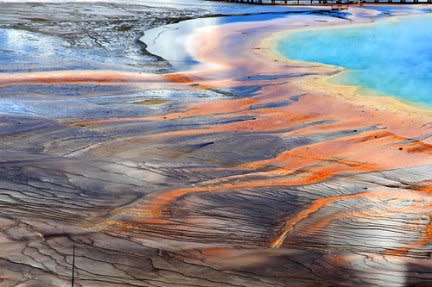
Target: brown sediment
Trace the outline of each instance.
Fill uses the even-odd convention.
[[[416,250],[429,246],[432,242],[432,223],[430,222],[423,228],[419,239],[412,242],[404,246],[397,248],[391,249],[387,251],[384,253],[385,255],[396,256],[406,256],[408,255],[410,251]],[[422,216],[424,216],[431,222],[431,218],[429,213],[427,213]],[[429,252],[427,249],[426,251],[422,251],[428,253]],[[432,206],[430,205],[429,206],[430,209]]]
[[[36,72],[29,72],[0,74],[0,87],[4,87],[18,85],[83,85],[87,84],[110,85],[133,84],[149,84],[174,83],[178,85],[186,85],[195,84],[195,88],[210,89],[210,87],[197,84],[191,77],[185,74],[177,73],[170,73],[161,75],[148,73],[121,71],[87,70],[72,70],[68,71]]]
[[[342,173],[348,173],[372,171],[375,169],[365,164],[355,164],[350,167],[343,164],[330,164],[327,166],[318,167],[310,166],[303,166],[297,169],[283,170],[277,170],[261,173],[268,179],[262,180],[248,180],[238,183],[221,183],[217,185],[204,186],[200,186],[192,188],[184,188],[166,192],[152,199],[149,204],[140,205],[125,210],[126,213],[142,213],[138,210],[145,210],[148,215],[152,218],[158,218],[162,216],[165,209],[171,203],[184,196],[194,193],[200,193],[227,190],[235,191],[236,189],[249,188],[277,187],[286,186],[298,186],[312,184],[320,182]],[[276,178],[272,176],[281,176],[282,174],[289,177]]]
[[[193,134],[197,135],[202,133],[215,134],[227,132],[273,132],[285,138],[315,136],[329,137],[330,133],[346,133],[342,136],[290,149],[279,154],[273,158],[239,164],[237,168],[252,170],[245,175],[231,177],[188,188],[174,189],[149,198],[140,204],[119,210],[119,214],[139,215],[141,210],[147,210],[142,218],[170,218],[170,214],[164,211],[173,203],[192,194],[225,191],[233,192],[247,188],[269,188],[306,186],[328,181],[337,177],[380,172],[428,165],[432,164],[430,154],[432,150],[429,139],[415,140],[415,138],[431,131],[424,123],[429,119],[429,112],[411,113],[419,110],[389,98],[357,97],[358,90],[350,87],[336,87],[322,82],[321,77],[308,77],[298,80],[273,80],[273,86],[264,86],[258,96],[241,99],[232,99],[191,105],[187,111],[144,119],[155,121],[163,119],[170,120],[213,115],[227,117],[243,115],[254,116],[253,121],[237,122],[200,129],[158,134],[153,138],[155,142],[163,138],[183,138]],[[277,248],[282,246],[288,234],[292,232],[298,224],[323,208],[330,208],[335,203],[347,201],[365,200],[378,206],[380,202],[397,198],[403,201],[416,194],[411,192],[406,195],[401,192],[373,190],[359,193],[326,197],[317,200],[295,215],[290,215],[277,236],[271,241],[270,246]],[[380,211],[363,209],[367,203],[356,204],[356,211],[341,211],[320,220],[304,230],[304,236],[310,236],[314,231],[324,229],[331,223],[342,218],[376,214]],[[258,52],[254,50],[253,54],[244,56],[241,60],[237,59],[236,64],[251,66],[251,70],[259,68],[256,72],[264,74],[271,71],[258,64],[267,60],[249,58]],[[304,94],[298,101],[275,108],[250,109],[255,105],[275,102],[281,99],[287,99],[294,94]],[[198,54],[202,62],[220,61],[220,66],[229,67],[223,56],[207,54],[201,49]],[[418,200],[419,208],[414,206],[399,208],[400,213],[420,213],[429,207]],[[273,63],[271,73],[281,73],[289,63],[285,61],[281,64]],[[426,244],[429,239],[422,239],[410,246],[416,248]],[[326,77],[328,73],[327,67],[316,73]],[[175,81],[191,83],[189,78],[180,77]],[[291,69],[304,70],[297,62]],[[231,36],[232,31],[224,30],[220,34]],[[396,209],[386,213],[388,217],[397,213]],[[232,86],[242,86],[239,82],[231,81]],[[425,238],[429,238],[428,227],[424,230]],[[250,85],[264,83],[257,81],[249,81]],[[207,40],[211,33],[200,36]],[[151,142],[152,138],[147,136],[142,138]],[[428,196],[423,194],[422,199],[429,200]],[[264,58],[270,55],[259,54]],[[256,176],[264,177],[257,181]],[[205,83],[203,74],[201,81]],[[217,30],[223,28],[211,28]]]
[[[351,201],[355,203],[350,209],[344,209],[326,217],[320,218],[316,223],[304,225],[296,233],[297,236],[309,236],[315,232],[324,230],[333,222],[337,220],[345,220],[349,219],[354,220],[362,218],[387,217],[390,218],[403,214],[421,214],[426,210],[432,207],[432,199],[429,195],[414,191],[401,189],[397,191],[389,189],[379,189],[371,191],[363,192],[357,194],[329,197],[315,201],[311,206],[292,217],[290,217],[283,227],[280,236],[272,243],[272,247],[281,247],[287,235],[295,229],[301,222],[320,210],[321,208],[329,206],[336,203],[340,204]],[[403,247],[384,252],[385,255],[405,255],[409,250],[419,248],[431,242],[432,238],[430,232],[430,223],[426,225],[419,224],[418,228],[414,226],[412,231],[416,232],[419,227],[423,229],[421,239],[415,242]],[[413,201],[410,205],[403,204],[403,201]],[[381,206],[382,201],[387,203]],[[377,206],[376,210],[373,206]]]
[[[73,85],[94,83],[97,84],[115,84],[139,82],[152,82],[163,81],[160,76],[153,74],[127,72],[113,71],[86,71],[65,71],[43,72],[19,73],[0,74],[0,86],[5,87],[15,85],[45,85],[68,84]]]
[[[170,137],[184,137],[206,133],[212,134],[232,131],[237,132],[275,132],[285,137],[318,135],[324,133],[351,131],[353,133],[334,140],[332,139],[291,149],[281,153],[274,158],[242,164],[237,167],[254,170],[265,176],[266,180],[248,180],[246,175],[240,183],[219,184],[172,190],[155,197],[146,207],[150,209],[153,217],[160,217],[167,206],[178,199],[192,193],[278,186],[293,186],[308,185],[328,180],[341,175],[382,171],[386,170],[432,164],[432,158],[427,156],[432,150],[429,143],[421,141],[408,142],[411,138],[430,130],[426,128],[412,129],[413,125],[421,127],[427,114],[407,117],[406,112],[395,116],[394,111],[399,111],[400,103],[387,98],[378,100],[376,104],[371,104],[371,98],[360,99],[352,94],[357,91],[351,88],[337,87],[322,83],[321,78],[311,79],[296,81],[274,80],[274,86],[264,87],[258,96],[240,99],[232,99],[191,105],[187,111],[158,116],[92,121],[90,125],[120,122],[171,120],[213,115],[229,117],[235,115],[250,115],[255,117],[253,121],[249,121],[213,126],[203,129],[172,132],[149,136],[142,138],[150,141]],[[306,89],[308,93],[299,100],[289,105],[276,108],[263,108],[251,111],[252,106],[286,98],[285,94],[292,94],[289,89],[295,89],[300,93]],[[231,66],[224,62],[224,56],[206,54],[204,49],[197,54],[203,62],[217,62],[226,69]],[[263,74],[270,71],[258,64],[269,59],[251,60],[252,55],[247,55],[242,59],[236,60],[244,66],[264,69]],[[171,81],[189,84],[195,82],[192,78],[183,74],[172,74],[164,76]],[[234,33],[226,30],[219,32],[219,28],[212,28],[209,33],[199,35],[207,41],[216,31],[229,38]],[[299,124],[312,123],[316,121],[329,121],[327,124],[312,125],[284,132],[284,130],[292,128]],[[286,61],[281,64],[272,64],[272,73],[280,73],[287,66]],[[359,129],[375,126],[380,130],[364,131]],[[200,81],[204,82],[208,71],[204,71]],[[395,104],[382,109],[381,103]],[[271,171],[258,171],[267,167],[272,167]],[[223,48],[214,43],[212,49],[216,46],[223,52]],[[320,90],[310,89],[316,85]],[[282,176],[292,176],[292,178],[279,178]],[[233,86],[241,84],[232,81]],[[132,142],[140,142],[137,137]]]
[[[38,149],[54,154],[58,164],[49,171],[45,160],[30,164],[14,160],[4,163],[11,166],[4,176],[16,176],[18,192],[25,183],[19,181],[23,173],[31,174],[29,196],[41,185],[54,194],[54,204],[59,201],[57,193],[68,199],[67,188],[84,195],[78,205],[71,197],[72,215],[85,206],[85,214],[74,222],[86,231],[96,235],[105,234],[123,242],[115,247],[129,243],[126,263],[116,264],[129,272],[129,258],[136,245],[144,246],[156,254],[151,260],[147,255],[135,260],[155,267],[150,273],[187,274],[191,267],[217,273],[218,279],[210,284],[196,281],[196,285],[227,285],[219,279],[232,273],[247,278],[253,275],[262,280],[243,282],[237,286],[284,286],[294,278],[300,278],[298,286],[313,286],[324,280],[333,286],[346,279],[346,270],[362,284],[381,282],[393,287],[394,280],[378,276],[397,266],[412,264],[430,267],[429,255],[432,232],[430,221],[432,202],[432,128],[430,111],[402,103],[389,97],[359,96],[361,89],[333,85],[323,79],[339,72],[333,67],[292,62],[281,58],[266,49],[271,41],[263,40],[268,34],[315,23],[320,17],[293,23],[286,19],[262,23],[246,23],[203,29],[189,40],[199,49],[193,51],[202,64],[198,70],[160,75],[106,71],[73,71],[0,75],[0,85],[84,85],[90,83],[100,85],[135,85],[142,89],[165,88],[228,91],[223,99],[207,99],[189,104],[182,110],[153,115],[79,119],[67,118],[60,121],[61,132],[55,133],[50,125],[42,135],[30,137],[30,141],[44,144]],[[38,206],[37,210],[43,209],[43,218],[59,220],[57,214],[51,215],[51,207]],[[76,242],[93,242],[93,235],[85,235]],[[11,134],[15,145],[25,136]],[[331,20],[329,25],[343,24],[344,20]],[[65,218],[62,205],[55,210]],[[71,131],[83,137],[78,139],[71,136]],[[415,273],[423,269],[410,266]],[[46,172],[56,180],[47,179]],[[142,103],[155,103],[151,99]],[[45,135],[50,141],[41,140]]]
[[[364,198],[372,194],[376,195],[376,193],[366,192],[352,195],[346,195],[331,197],[320,199],[316,201],[311,205],[294,216],[288,219],[288,220],[284,225],[279,236],[275,238],[276,239],[269,245],[274,248],[279,248],[283,243],[288,233],[290,233],[294,229],[296,225],[300,223],[300,222],[319,210],[323,207],[333,204],[335,202],[344,200],[349,199],[355,199]]]
[[[174,82],[182,84],[190,84],[195,82],[193,79],[188,76],[184,74],[178,73],[174,73],[172,74],[168,74],[164,75],[165,78],[172,82]]]

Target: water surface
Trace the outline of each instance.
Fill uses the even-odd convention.
[[[279,43],[278,48],[284,55],[291,59],[335,65],[346,68],[347,72],[337,77],[336,82],[344,84],[359,85],[382,94],[392,95],[411,102],[419,104],[432,105],[432,15],[423,15],[412,17],[403,18],[396,20],[384,20],[374,24],[352,26],[301,31],[289,35]]]

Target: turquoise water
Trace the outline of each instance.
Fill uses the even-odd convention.
[[[290,59],[336,65],[347,69],[347,73],[342,74],[335,79],[338,83],[362,86],[375,91],[381,94],[392,95],[411,102],[431,106],[432,104],[432,16],[428,15],[403,18],[396,21],[382,21],[374,24],[303,31],[295,32],[289,35],[279,43],[278,48],[281,53]]]

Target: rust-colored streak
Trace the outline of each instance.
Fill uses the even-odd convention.
[[[99,71],[87,70],[74,70],[70,71],[35,72],[27,73],[16,73],[0,74],[0,87],[4,87],[14,85],[76,85],[90,84],[109,85],[132,84],[139,84],[146,83],[150,84],[161,83],[174,83],[178,85],[189,85],[194,84],[195,88],[206,89],[211,89],[209,85],[199,84],[189,75],[178,73],[169,73],[160,75],[147,73],[120,71],[98,70]]]
[[[371,167],[364,164],[352,165],[348,167],[343,164],[331,164],[320,167],[304,167],[305,171],[299,170],[295,173],[292,171],[286,172],[280,170],[261,173],[269,179],[261,180],[251,180],[234,183],[221,183],[216,185],[202,186],[191,188],[182,188],[166,192],[153,198],[148,203],[131,208],[124,212],[130,213],[143,214],[138,210],[148,210],[147,215],[153,218],[158,218],[164,216],[164,210],[173,202],[180,198],[190,194],[197,193],[212,192],[226,190],[233,190],[245,188],[258,188],[284,186],[299,186],[317,183],[339,174],[351,172],[359,172],[367,170],[371,170]],[[279,178],[273,178],[277,174],[279,175],[283,174],[286,176]]]
[[[163,159],[168,161],[175,157],[163,152],[172,149],[176,156],[176,145],[167,148],[166,143],[187,142],[199,143],[200,137],[207,138],[210,134],[222,147],[225,135],[241,134],[278,137],[287,146],[276,154],[253,161],[236,160],[235,155],[229,166],[194,154],[195,148],[185,147],[184,155],[202,162],[209,162],[220,168],[233,171],[233,175],[228,175],[201,182],[195,186],[155,192],[129,206],[115,209],[111,220],[105,222],[106,230],[129,232],[136,229],[141,224],[160,230],[182,231],[194,228],[188,225],[183,226],[177,223],[194,221],[186,215],[176,213],[176,202],[181,199],[188,203],[202,193],[215,192],[235,193],[243,189],[258,190],[263,188],[300,187],[323,183],[330,184],[333,179],[342,180],[347,187],[343,194],[311,199],[295,215],[281,216],[284,222],[268,231],[267,238],[271,238],[270,248],[282,248],[291,233],[304,237],[310,236],[348,218],[363,218],[370,221],[383,216],[391,218],[401,214],[430,216],[424,211],[430,208],[430,185],[415,188],[416,184],[397,191],[381,187],[362,192],[348,189],[356,176],[373,173],[380,178],[380,172],[431,165],[432,141],[427,135],[432,133],[432,126],[428,125],[430,114],[421,112],[417,113],[396,101],[385,97],[359,96],[357,90],[322,83],[322,78],[335,73],[330,67],[309,67],[282,61],[276,62],[268,59],[270,55],[248,50],[234,61],[218,43],[211,42],[208,35],[201,35],[212,51],[204,49],[197,51],[200,62],[214,64],[204,70],[165,74],[153,78],[146,75],[128,75],[116,74],[107,78],[102,74],[88,78],[102,82],[169,83],[199,90],[214,89],[261,87],[259,91],[250,95],[191,103],[184,110],[149,116],[65,121],[64,123],[76,128],[104,129],[115,123],[134,124],[150,121],[163,123],[179,120],[186,124],[192,119],[194,123],[202,118],[205,125],[156,133],[118,138],[85,151],[93,155],[131,159],[143,153],[142,146],[155,146]],[[431,228],[428,224],[421,233],[421,238],[404,247],[390,251],[388,255],[403,255],[430,242]],[[273,80],[234,80],[247,77],[249,72],[251,76],[262,75],[276,75]],[[311,68],[316,76],[276,77],[287,72],[306,76]],[[54,77],[54,81],[85,81],[85,77],[74,75],[78,78],[63,79]],[[205,150],[210,154],[221,152],[208,145]],[[353,208],[336,209],[344,203],[351,203]],[[234,37],[235,32],[223,30],[227,37]],[[321,211],[329,211],[326,216],[317,218]],[[43,82],[45,78],[31,80]],[[407,227],[407,232],[415,232]]]
[[[299,236],[307,236],[314,232],[325,229],[331,223],[335,221],[350,218],[354,219],[359,218],[368,218],[372,221],[374,217],[382,217],[393,218],[402,214],[421,214],[426,210],[432,207],[432,197],[415,191],[405,190],[396,191],[382,188],[377,190],[363,192],[355,194],[334,196],[318,199],[309,206],[295,215],[289,217],[281,229],[280,233],[271,244],[271,247],[278,248],[282,246],[288,234],[294,231],[297,226],[303,221],[309,218],[313,214],[324,208],[331,209],[332,204],[355,201],[354,207],[336,213],[330,216],[324,217],[314,224],[310,224],[302,228]],[[409,250],[419,248],[431,242],[432,230],[430,223],[425,226],[422,238],[400,249],[395,249],[385,253],[387,255],[405,255]],[[403,201],[414,201],[411,205],[403,204]],[[383,201],[387,204],[382,205]],[[373,205],[376,209],[372,208]]]
[[[331,205],[335,202],[348,199],[356,199],[366,197],[372,194],[371,192],[365,192],[357,194],[337,196],[319,199],[317,200],[311,205],[294,216],[288,219],[284,225],[279,236],[277,236],[273,242],[269,245],[273,248],[278,248],[282,245],[285,240],[286,236],[295,228],[295,226],[305,219],[325,206]]]
[[[68,84],[72,85],[87,84],[93,83],[94,84],[117,84],[138,83],[151,82],[151,83],[164,81],[160,76],[153,74],[127,72],[113,71],[57,71],[55,72],[42,72],[22,73],[0,74],[0,86],[21,85],[47,85]]]
[[[422,215],[428,218],[429,222],[425,227],[422,232],[422,234],[420,238],[406,245],[399,248],[392,249],[384,253],[385,255],[394,256],[407,256],[408,253],[412,250],[418,249],[432,243],[432,228],[431,217],[430,213],[425,213],[427,214]],[[428,207],[431,208],[431,206]]]
[[[194,83],[194,80],[190,77],[184,74],[177,73],[174,73],[170,74],[165,74],[164,77],[170,81],[173,82],[183,84],[189,84]]]

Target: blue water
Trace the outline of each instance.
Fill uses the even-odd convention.
[[[417,104],[432,106],[432,15],[427,15],[404,18],[397,21],[382,21],[374,24],[303,31],[296,32],[283,39],[278,46],[279,51],[288,58],[302,61],[315,62],[339,66],[347,69],[347,73],[342,74],[336,78],[336,82],[351,85],[359,85],[377,92],[381,94],[392,95]]]

